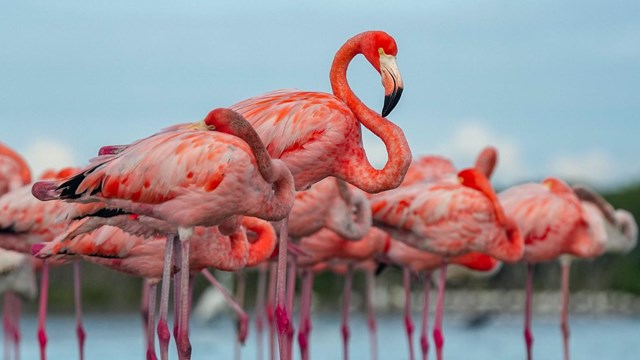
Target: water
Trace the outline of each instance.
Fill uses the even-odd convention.
[[[523,359],[522,318],[514,316],[497,316],[480,328],[468,328],[463,320],[450,316],[445,318],[445,359]],[[594,359],[639,359],[637,346],[640,341],[640,317],[607,316],[599,317],[571,316],[572,358],[577,360]],[[90,314],[85,317],[85,326],[87,331],[86,360],[119,359],[144,359],[142,327],[138,314]],[[234,334],[232,321],[227,317],[222,317],[211,323],[192,321],[193,359],[232,359]],[[315,315],[312,332],[311,351],[312,359],[338,359],[342,357],[339,327],[339,314],[324,314]],[[74,318],[69,316],[51,316],[47,324],[49,339],[47,351],[49,359],[77,359]],[[378,335],[380,359],[404,359],[408,358],[402,315],[378,315]],[[534,355],[537,360],[562,359],[562,344],[557,318],[534,318],[533,332],[535,337]],[[361,314],[352,314],[350,355],[352,359],[369,359],[369,343],[365,319]],[[38,348],[35,334],[37,325],[35,316],[26,316],[22,321],[23,339],[22,351],[24,359],[38,359]],[[246,346],[242,350],[242,359],[256,359],[255,330],[252,326]],[[415,350],[419,356],[419,347],[416,335]],[[176,358],[175,352],[170,349],[171,359]],[[415,313],[414,322],[419,319]],[[420,330],[416,324],[416,334]]]

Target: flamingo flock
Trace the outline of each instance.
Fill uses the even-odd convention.
[[[414,160],[401,127],[386,119],[400,99],[404,85],[395,59],[399,50],[393,37],[382,31],[366,31],[351,38],[337,51],[329,74],[333,94],[282,89],[212,110],[200,121],[172,126],[127,145],[105,145],[84,168],[69,168],[47,171],[32,182],[29,166],[18,154],[0,143],[0,269],[5,275],[16,271],[41,272],[38,336],[41,360],[46,358],[46,310],[49,267],[73,263],[79,357],[83,360],[85,335],[81,317],[80,261],[87,261],[143,279],[143,317],[145,321],[146,359],[157,359],[155,339],[159,340],[160,359],[170,359],[169,298],[173,280],[173,333],[179,359],[190,359],[189,321],[193,278],[200,274],[222,291],[238,318],[237,342],[242,345],[247,337],[249,316],[207,268],[240,273],[249,267],[259,271],[255,314],[260,359],[263,354],[262,331],[269,331],[269,358],[293,359],[296,330],[301,359],[310,359],[313,279],[317,272],[330,270],[345,278],[341,329],[344,359],[349,359],[349,307],[354,270],[366,272],[366,304],[372,359],[377,359],[376,321],[372,301],[376,271],[388,265],[401,267],[406,297],[404,318],[409,358],[414,359],[413,322],[410,311],[411,274],[420,275],[425,289],[419,339],[422,360],[429,358],[429,296],[432,271],[439,269],[438,292],[433,332],[436,359],[444,359],[443,308],[447,266],[453,265],[490,273],[498,270],[503,263],[525,262],[528,270],[524,336],[529,360],[534,356],[531,326],[532,264],[557,259],[562,263],[563,306],[561,320],[565,359],[569,359],[568,293],[569,265],[573,258],[591,258],[606,252],[628,252],[636,244],[638,227],[631,213],[615,209],[590,188],[550,177],[538,184],[521,184],[497,194],[489,180],[498,162],[498,150],[489,146],[479,154],[474,166],[459,171],[443,156],[423,156]],[[366,106],[350,89],[346,72],[352,59],[361,54],[380,75],[386,97],[380,114]],[[19,319],[21,296],[33,296],[34,287],[3,275],[5,358],[19,358]],[[373,168],[362,145],[362,125],[382,139],[389,159],[382,169]],[[301,277],[298,324],[293,323],[296,277]],[[157,284],[161,284],[159,308],[157,302]]]

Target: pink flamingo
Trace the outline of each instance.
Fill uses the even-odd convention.
[[[72,208],[78,206],[58,201],[47,203],[40,202],[31,195],[31,184],[27,184],[0,197],[0,236],[0,247],[19,252],[29,254],[32,244],[50,241],[66,230],[68,223],[63,216]],[[45,327],[48,283],[49,262],[45,261],[42,265],[40,293],[38,336],[40,347],[41,358],[44,359],[47,339]],[[79,263],[74,263],[74,288],[76,304],[76,333],[78,338],[80,359],[84,358],[84,345],[86,334],[83,326],[80,299],[80,272]],[[41,176],[45,179],[58,179],[68,176],[74,169],[66,168],[57,172],[53,171],[47,171]],[[80,206],[92,210],[96,205],[89,204]]]
[[[31,172],[25,160],[18,154],[7,146],[0,142],[0,196],[31,182]],[[19,359],[19,347],[20,329],[19,316],[14,316],[9,314],[18,314],[21,306],[21,302],[20,298],[15,296],[12,291],[7,291],[4,297],[4,313],[3,317],[5,326],[5,355],[10,349],[9,342],[13,343],[15,357]],[[11,262],[6,265],[15,264],[15,262]],[[6,255],[10,257],[15,255]],[[8,358],[7,354],[4,358]],[[11,341],[8,341],[10,337]]]
[[[444,260],[441,256],[413,248],[399,241],[393,240],[391,245],[385,256],[389,262],[401,266],[403,270],[403,285],[405,289],[405,325],[409,348],[409,358],[414,359],[413,348],[413,322],[411,318],[410,307],[410,279],[411,273],[422,275],[424,289],[423,296],[422,322],[421,327],[420,342],[423,359],[427,359],[429,346],[427,334],[429,307],[430,280],[432,271],[440,267]],[[462,266],[472,270],[487,272],[494,271],[500,266],[500,262],[490,256],[479,253],[468,253],[447,260],[448,264]],[[445,280],[445,274],[441,271],[440,286],[444,286]],[[444,293],[443,289],[439,291],[439,296]],[[441,299],[438,304],[442,303]]]
[[[523,260],[527,265],[525,316],[525,326],[524,333],[528,359],[532,358],[533,335],[530,330],[532,299],[533,264],[558,258],[562,253],[580,257],[593,257],[602,253],[606,239],[606,232],[597,211],[589,207],[584,209],[572,188],[558,178],[547,178],[541,184],[535,183],[522,184],[503,191],[499,196],[506,213],[518,223],[525,241]],[[563,320],[566,319],[566,304],[568,293],[568,263],[563,262]],[[564,320],[562,326],[565,345],[565,357],[568,358],[568,326]]]
[[[196,226],[225,226],[225,233],[236,229],[240,215],[254,216],[277,222],[287,215],[292,205],[294,195],[292,175],[282,162],[270,159],[264,147],[250,125],[239,114],[227,109],[215,109],[204,120],[205,129],[214,128],[220,131],[187,130],[183,129],[162,132],[132,144],[116,155],[101,156],[87,168],[63,181],[35,183],[32,193],[40,200],[63,199],[75,202],[101,201],[109,208],[160,219],[177,229],[180,242],[181,268],[189,268],[189,240]],[[189,274],[186,270],[180,275],[179,352],[182,358],[189,358],[191,350],[187,332],[188,312]],[[161,307],[161,322],[163,316],[168,290],[164,290],[169,279],[173,234],[167,236]],[[158,326],[161,342],[168,342],[166,321]]]
[[[163,273],[163,254],[168,243],[162,237],[148,238],[130,235],[116,227],[105,226],[89,234],[85,234],[68,241],[60,239],[49,243],[34,246],[34,253],[38,258],[81,256],[86,260],[132,275],[145,278],[151,284],[149,300],[150,317],[148,323],[147,359],[155,359],[153,327],[154,322],[156,285]],[[275,232],[269,223],[252,217],[244,217],[242,221],[243,229],[228,236],[223,236],[216,227],[195,227],[193,237],[190,239],[192,250],[189,254],[190,273],[194,274],[200,272],[216,287],[220,289],[232,308],[238,315],[240,323],[238,340],[243,343],[246,338],[248,318],[244,311],[205,268],[210,267],[226,271],[235,271],[247,266],[257,265],[270,256],[275,246],[276,240]],[[251,243],[247,239],[244,228],[257,234],[257,240]]]
[[[403,132],[399,127],[384,118],[391,112],[400,98],[403,88],[403,83],[396,64],[397,45],[392,37],[382,31],[368,31],[357,35],[348,40],[337,52],[330,71],[330,78],[333,94],[288,90],[281,90],[245,100],[230,107],[244,115],[257,131],[272,157],[282,159],[292,172],[297,190],[302,190],[328,176],[338,177],[369,193],[374,193],[398,187],[410,163],[411,153]],[[346,74],[349,63],[357,54],[363,54],[376,71],[380,73],[385,91],[385,101],[382,116],[370,109],[353,93],[348,84]],[[277,282],[277,316],[280,352],[284,360],[289,358],[287,336],[290,320],[285,304],[285,275],[282,267],[286,253],[282,250]],[[389,157],[383,169],[378,170],[369,163],[362,145],[360,123],[384,141]]]
[[[458,173],[457,179],[448,177],[429,183],[418,183],[372,196],[370,200],[373,213],[374,225],[380,226],[394,238],[418,249],[435,253],[446,259],[469,252],[481,252],[506,262],[518,261],[522,257],[523,241],[516,223],[505,215],[487,178],[480,171],[473,169],[465,169]],[[440,283],[439,288],[438,300],[434,330],[434,341],[438,358],[442,359],[442,315],[444,283]],[[447,261],[443,260],[441,280],[445,275]]]

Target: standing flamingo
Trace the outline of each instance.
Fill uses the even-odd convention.
[[[65,214],[75,207],[81,207],[91,211],[98,205],[90,204],[82,205],[68,204],[58,201],[47,203],[40,202],[31,195],[31,183],[7,193],[0,198],[0,247],[19,252],[29,254],[31,246],[35,243],[51,241],[65,230],[69,223],[63,218]],[[45,328],[49,264],[46,260],[42,265],[41,277],[38,337],[42,360],[46,357],[45,351],[47,339]],[[74,288],[76,304],[76,333],[78,338],[80,359],[84,358],[84,344],[86,335],[82,322],[80,299],[80,283],[79,264],[74,262]],[[75,170],[71,168],[66,168],[59,171],[47,171],[40,177],[44,179],[59,179],[67,176]]]
[[[163,254],[168,243],[161,237],[149,238],[130,235],[115,227],[105,226],[89,234],[84,234],[67,241],[61,239],[33,247],[34,254],[39,258],[81,256],[86,260],[132,275],[145,278],[152,284],[149,299],[150,315],[155,313],[155,285],[160,279],[163,273]],[[238,341],[243,342],[247,334],[247,315],[205,268],[212,267],[227,271],[233,271],[258,264],[270,256],[275,246],[275,232],[268,222],[246,216],[242,221],[243,229],[229,236],[223,236],[216,227],[195,227],[191,243],[192,251],[189,255],[189,269],[191,273],[201,272],[212,284],[221,290],[232,307],[238,314],[240,321]],[[153,327],[155,321],[153,314],[148,321],[147,359],[155,359]],[[244,228],[257,234],[258,238],[251,244],[247,239]]]
[[[31,182],[31,172],[25,160],[18,154],[7,146],[0,142],[0,196]],[[5,340],[8,340],[9,332],[5,330],[11,330],[11,342],[14,346],[14,353],[19,359],[19,349],[20,327],[19,316],[10,316],[9,313],[17,313],[21,305],[21,300],[12,293],[14,292],[10,289],[4,294],[4,308]],[[9,342],[5,341],[5,353],[10,350]],[[8,257],[15,258],[16,254],[12,255],[5,254],[4,258]],[[9,266],[16,262],[9,262],[4,266]]]
[[[283,219],[291,208],[294,195],[292,177],[286,166],[278,160],[271,160],[251,126],[239,114],[227,109],[216,109],[209,113],[204,122],[205,128],[214,128],[220,131],[210,131],[182,129],[162,132],[132,144],[118,154],[100,157],[88,167],[65,180],[54,182],[38,182],[33,187],[33,194],[40,200],[64,199],[75,202],[103,201],[106,207],[127,213],[132,213],[161,219],[177,230],[180,242],[181,268],[189,268],[189,240],[195,226],[209,226],[224,225],[232,232],[236,230],[240,214],[254,216],[273,221]],[[188,338],[188,311],[189,273],[185,271],[180,273],[179,352],[182,358],[190,358],[191,348]],[[166,345],[168,331],[166,324],[166,300],[168,293],[165,287],[169,279],[173,234],[168,234],[165,258],[165,269],[161,302],[165,323],[159,324],[159,336]],[[236,134],[241,137],[230,135],[225,132]]]
[[[592,257],[601,253],[604,249],[606,235],[602,219],[598,217],[597,210],[589,208],[584,209],[574,191],[562,180],[555,178],[547,178],[541,184],[535,183],[522,184],[508,189],[499,194],[499,198],[506,212],[518,223],[525,241],[524,255],[522,259],[527,265],[525,316],[525,325],[524,334],[527,351],[527,358],[532,359],[533,336],[530,329],[531,321],[533,269],[533,264],[558,258],[562,253],[582,257]],[[563,263],[563,284],[568,281],[568,264]],[[563,325],[563,334],[566,344],[568,340],[568,327]],[[563,297],[568,296],[567,288],[563,288]],[[568,357],[568,349],[565,345],[565,357]]]
[[[521,258],[524,244],[518,228],[514,221],[506,217],[488,180],[480,171],[473,169],[465,169],[458,173],[456,178],[447,177],[430,183],[418,183],[372,196],[370,200],[372,207],[374,224],[381,227],[393,237],[413,247],[441,255],[444,259],[473,251],[484,253],[502,261],[511,262],[517,261]],[[442,359],[442,315],[444,283],[440,282],[438,300],[434,331],[434,339],[438,359]],[[443,261],[441,278],[444,282],[447,261]]]

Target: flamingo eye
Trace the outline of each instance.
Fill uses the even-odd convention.
[[[385,53],[382,47],[381,46],[378,50],[379,55],[384,55]]]

